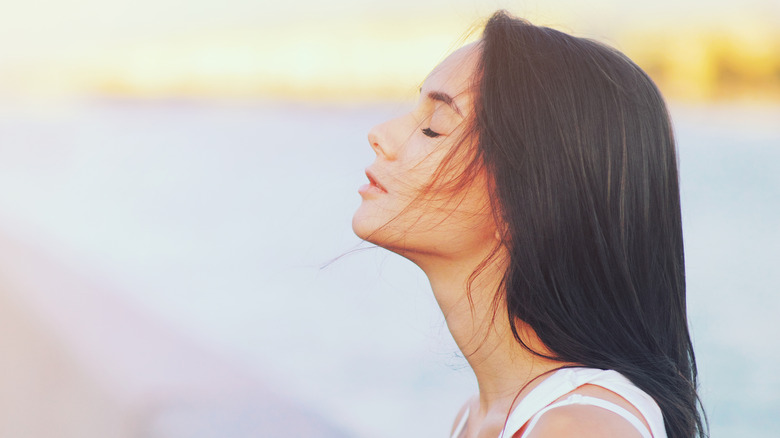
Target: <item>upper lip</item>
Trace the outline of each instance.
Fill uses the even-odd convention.
[[[381,184],[377,179],[371,170],[367,169],[366,169],[365,173],[371,184],[372,184],[384,191],[387,192],[387,191]]]

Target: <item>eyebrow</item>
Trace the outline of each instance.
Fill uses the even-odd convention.
[[[439,101],[444,103],[449,106],[459,115],[463,118],[463,114],[455,103],[453,97],[443,92],[437,91],[430,91],[427,95],[428,98],[434,101]],[[422,90],[420,87],[420,93]]]

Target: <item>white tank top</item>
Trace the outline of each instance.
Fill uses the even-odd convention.
[[[503,430],[498,438],[510,438],[527,423],[529,424],[523,434],[523,438],[533,429],[541,416],[548,411],[557,407],[576,404],[597,406],[615,413],[626,419],[639,431],[643,438],[667,438],[661,410],[652,398],[616,371],[579,367],[577,368],[566,368],[556,371],[544,380],[524,397],[510,414]],[[574,393],[561,401],[554,401],[586,384],[600,386],[621,396],[635,407],[641,414],[650,427],[649,431],[639,418],[620,406],[599,398]],[[469,410],[467,407],[451,437],[456,438],[462,433],[469,415]]]

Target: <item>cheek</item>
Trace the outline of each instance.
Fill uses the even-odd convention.
[[[427,231],[446,240],[452,240],[457,235],[458,242],[450,242],[460,249],[477,245],[484,239],[493,240],[496,229],[495,221],[488,189],[487,179],[483,171],[474,170],[464,165],[455,170],[455,175],[445,175],[422,206],[426,212],[425,220],[421,221]]]
[[[428,184],[445,156],[449,145],[446,141],[436,142],[421,135],[419,140],[415,141],[410,141],[408,145],[398,157],[392,168],[393,177],[397,180],[401,187],[406,186],[420,190],[424,185]]]
[[[397,198],[374,199],[364,201],[355,213],[352,223],[353,230],[361,238],[388,249],[407,256],[414,253],[436,254],[446,256],[477,251],[488,242],[493,242],[496,229],[486,189],[477,181],[473,181],[465,191],[444,196],[437,193],[427,193],[413,199],[411,203]]]
[[[453,146],[445,141],[432,148],[430,141],[409,143],[385,175],[389,193],[376,198],[364,200],[353,216],[352,228],[359,237],[395,251],[456,252],[493,238],[495,228],[487,194],[487,186],[480,172],[464,172],[474,158],[465,144],[460,149],[464,153],[457,153],[444,163],[444,168],[439,172],[443,160],[447,159]]]

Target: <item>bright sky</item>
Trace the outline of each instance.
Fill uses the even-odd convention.
[[[413,88],[471,24],[502,7],[533,21],[608,40],[627,31],[642,29],[683,31],[690,26],[740,26],[752,29],[765,29],[780,21],[780,2],[773,0],[657,0],[640,4],[623,0],[557,0],[513,1],[491,0],[399,0],[376,2],[361,0],[300,0],[290,3],[265,0],[5,0],[0,17],[0,92],[25,94],[96,93],[135,95],[307,95],[323,89],[342,90],[348,86],[358,94],[391,95],[403,87]]]

